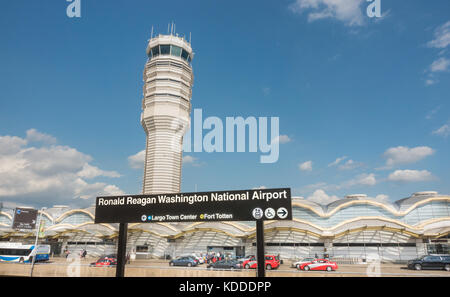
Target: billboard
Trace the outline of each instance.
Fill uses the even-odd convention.
[[[38,211],[34,209],[26,208],[16,208],[14,212],[13,226],[11,227],[14,229],[24,229],[31,230],[35,229]]]
[[[281,188],[279,189],[258,189],[234,191],[203,192],[142,195],[103,196],[96,199],[95,223],[141,223],[164,222],[196,222],[219,221],[242,221],[265,220],[292,220],[291,192],[289,188]]]

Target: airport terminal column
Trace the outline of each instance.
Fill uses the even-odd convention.
[[[117,255],[116,277],[124,277],[126,258],[126,254],[127,234],[127,230],[128,224],[126,223],[120,223],[119,226],[118,250]]]

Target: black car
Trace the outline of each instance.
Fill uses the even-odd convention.
[[[197,260],[190,256],[184,256],[176,259],[171,260],[169,263],[170,266],[186,266],[188,267],[197,266],[198,262]]]
[[[242,264],[240,264],[237,260],[231,259],[223,259],[225,260],[218,261],[214,263],[209,263],[207,267],[207,268],[222,269],[242,269]]]
[[[422,270],[423,269],[439,269],[437,270],[445,269],[446,271],[450,271],[450,255],[427,255],[420,258],[408,261],[408,269]]]

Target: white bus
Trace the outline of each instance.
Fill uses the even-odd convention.
[[[27,263],[32,263],[32,257],[36,257],[34,262],[44,261],[48,261],[50,252],[50,245],[38,245],[36,250],[34,245],[24,245],[20,243],[8,242],[0,242],[0,261],[12,262]]]

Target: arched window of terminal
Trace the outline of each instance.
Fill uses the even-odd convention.
[[[185,50],[180,47],[173,45],[160,45],[153,47],[149,53],[149,58],[156,57],[160,55],[170,55],[178,57],[182,57],[181,58],[189,63],[191,63],[191,55]]]

